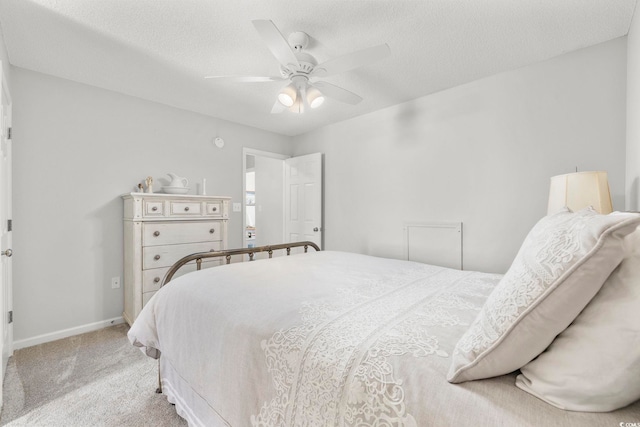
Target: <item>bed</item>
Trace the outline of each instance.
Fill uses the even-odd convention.
[[[478,317],[489,296],[502,281],[504,275],[456,270],[413,262],[333,251],[313,252],[226,265],[187,274],[173,280],[149,301],[129,332],[129,340],[151,357],[160,359],[162,392],[191,426],[552,426],[615,426],[640,422],[639,401],[613,412],[595,413],[562,410],[515,386],[517,371],[491,378],[454,384],[446,381],[457,343]]]

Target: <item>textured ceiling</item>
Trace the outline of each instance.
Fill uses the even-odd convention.
[[[571,51],[626,35],[633,15],[636,0],[433,0],[410,1],[396,0],[362,1],[300,0],[0,0],[0,21],[11,64],[36,71],[287,135],[294,135],[419,97],[496,73],[540,61]],[[254,19],[271,19],[286,37],[291,31],[303,31],[310,35],[311,42],[307,50],[320,61],[385,42],[391,47],[391,57],[374,64],[324,79],[360,95],[365,99],[355,107],[328,99],[320,108],[299,115],[289,112],[275,115],[270,112],[282,82],[256,83],[225,83],[202,79],[206,75],[277,75],[279,66],[250,22]]]

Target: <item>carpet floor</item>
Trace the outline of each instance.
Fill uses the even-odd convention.
[[[18,350],[9,360],[3,388],[4,405],[0,417],[0,426],[70,426],[187,426],[186,421],[177,415],[173,406],[168,403],[165,396],[154,392],[157,386],[157,363],[129,344],[127,337],[128,325],[122,324],[100,330]]]

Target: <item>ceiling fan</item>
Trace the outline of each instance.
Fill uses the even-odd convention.
[[[309,43],[309,36],[303,32],[292,32],[287,41],[279,30],[271,20],[253,20],[252,23],[271,52],[280,64],[280,75],[263,77],[253,76],[208,76],[204,78],[237,82],[258,82],[287,81],[286,85],[280,90],[271,112],[279,113],[287,109],[296,113],[303,113],[306,106],[317,108],[324,102],[325,96],[345,103],[355,105],[363,100],[360,96],[345,89],[324,81],[320,81],[315,79],[333,75],[354,69],[382,59],[390,55],[390,50],[388,44],[383,44],[361,50],[331,59],[319,64],[313,56],[303,51]]]

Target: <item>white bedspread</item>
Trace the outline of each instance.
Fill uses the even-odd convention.
[[[586,414],[561,411],[514,387],[514,375],[457,385],[449,384],[445,378],[453,348],[501,276],[492,274],[451,270],[417,263],[327,251],[217,267],[179,277],[163,288],[148,302],[129,332],[130,341],[155,358],[160,350],[164,392],[191,425],[224,426],[457,426],[618,425],[622,422],[640,422],[640,404],[607,414]]]

